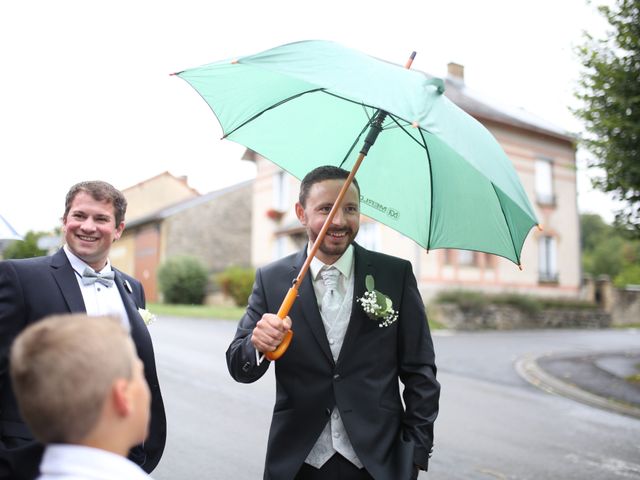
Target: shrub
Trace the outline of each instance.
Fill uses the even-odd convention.
[[[184,256],[182,257],[175,257],[168,260],[161,265],[158,272],[159,287],[163,294],[164,302],[171,304],[202,304],[205,296],[206,288],[208,281],[208,275],[206,269],[199,260],[193,257]]]
[[[477,291],[459,290],[441,291],[435,299],[435,303],[452,303],[457,305],[464,311],[479,310],[489,305],[507,305],[517,309],[527,314],[534,315],[540,312],[544,309],[584,309],[597,308],[597,304],[580,300],[567,298],[551,298],[539,297],[514,293],[492,294],[485,294]]]
[[[435,299],[435,303],[452,303],[457,305],[464,310],[475,310],[483,308],[489,303],[485,294],[479,292],[467,290],[449,290],[440,292]]]
[[[244,268],[235,266],[231,266],[216,276],[216,280],[224,294],[232,298],[232,299],[237,306],[246,306],[251,293],[255,276],[255,271],[250,268]]]
[[[543,308],[543,306],[540,299],[532,296],[512,293],[507,293],[503,294],[499,294],[494,296],[489,296],[488,301],[497,304],[510,306],[519,310],[524,313],[532,315],[540,312]]]

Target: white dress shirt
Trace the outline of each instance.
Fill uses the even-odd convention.
[[[315,256],[310,265],[313,286],[318,302],[318,306],[323,322],[334,361],[338,359],[349,323],[353,301],[354,279],[354,250],[351,244],[343,255],[331,266],[337,269],[340,273],[337,286],[338,293],[343,302],[334,318],[328,318],[322,310],[322,300],[327,289],[324,283],[321,272],[327,266]],[[305,460],[305,462],[319,469],[332,456],[337,452],[360,469],[363,465],[355,452],[347,433],[338,408],[335,406],[325,427]]]
[[[119,291],[115,283],[109,287],[107,287],[97,282],[89,285],[82,284],[82,274],[87,267],[92,268],[78,257],[65,244],[64,251],[72,267],[76,274],[76,278],[82,294],[87,314],[91,316],[111,315],[120,318],[125,328],[129,331],[130,325],[124,304]],[[97,273],[106,273],[113,270],[108,259],[106,266]]]
[[[84,446],[65,444],[51,444],[46,447],[40,466],[41,475],[36,480],[147,480],[151,479],[139,466],[122,456],[103,450]]]

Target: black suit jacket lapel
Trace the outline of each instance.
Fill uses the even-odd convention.
[[[298,290],[300,308],[307,323],[321,349],[329,361],[333,364],[334,362],[322,319],[319,311],[316,297],[312,282],[311,272],[309,269]],[[307,256],[305,248],[296,258],[294,266],[294,279],[300,270]],[[293,319],[294,340],[295,342],[295,331],[296,327],[295,323],[296,319]]]
[[[63,249],[59,249],[51,258],[51,271],[69,308],[69,311],[73,313],[86,312],[86,308],[79,285],[78,286],[76,275]],[[47,294],[45,291],[43,295]]]
[[[118,289],[127,313],[131,330],[131,335],[138,350],[138,354],[143,358],[151,353],[146,351],[147,347],[151,345],[150,335],[138,310],[137,301],[132,290],[125,287],[124,280],[121,273],[117,270],[113,269],[115,273],[114,281]]]
[[[375,277],[375,268],[371,261],[371,257],[368,251],[354,243],[354,285],[351,315],[343,343],[338,360],[339,364],[349,352],[353,350],[351,346],[355,341],[358,336],[360,331],[366,322],[372,321],[367,317],[357,299],[362,297],[366,290],[365,279],[366,275],[371,275]]]

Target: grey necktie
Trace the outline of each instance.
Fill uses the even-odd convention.
[[[115,275],[113,271],[107,272],[103,274],[101,273],[97,273],[89,267],[86,267],[82,274],[81,280],[84,285],[91,285],[97,282],[107,287],[111,287],[114,283],[114,279]]]
[[[330,267],[324,266],[321,271],[320,274],[323,280],[326,290],[321,302],[321,308],[325,321],[331,325],[335,320],[342,303],[342,299],[338,289],[338,281],[341,274],[339,270],[334,267]]]

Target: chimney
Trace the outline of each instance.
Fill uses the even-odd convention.
[[[453,62],[449,62],[447,66],[448,70],[448,76],[453,79],[460,81],[462,83],[464,83],[464,66]]]

